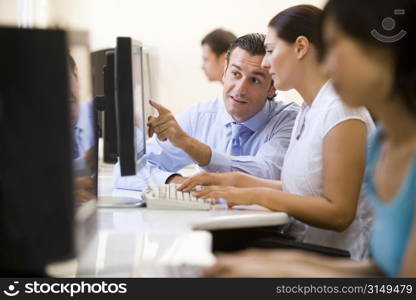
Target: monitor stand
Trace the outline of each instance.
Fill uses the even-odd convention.
[[[145,207],[145,202],[143,199],[130,197],[116,196],[99,196],[98,198],[97,207],[102,208],[134,208]]]

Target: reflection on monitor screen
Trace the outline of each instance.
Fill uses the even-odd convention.
[[[144,98],[143,77],[142,48],[140,44],[136,42],[132,41],[132,62],[133,80],[134,118],[136,146],[136,160],[141,157],[145,154],[145,143],[143,142],[146,138],[145,134],[146,128],[146,123],[144,119]]]
[[[74,185],[74,193],[76,210],[76,214],[75,218],[77,227],[76,235],[77,249],[83,248],[90,238],[90,236],[95,230],[95,210],[97,198],[98,152],[97,144],[96,111],[93,104],[91,68],[88,34],[84,32],[70,32],[68,40],[68,67],[70,83],[70,92],[71,114],[72,150]]]

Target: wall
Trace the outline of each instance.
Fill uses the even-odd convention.
[[[201,61],[200,41],[204,35],[215,28],[220,27],[230,30],[239,35],[251,32],[265,32],[268,21],[279,11],[290,6],[303,3],[309,3],[322,7],[326,0],[310,0],[306,1],[290,0],[193,0],[178,0],[174,1],[162,0],[46,0],[19,0],[33,2],[40,15],[38,6],[47,1],[47,16],[49,25],[75,29],[84,29],[89,30],[92,50],[110,47],[114,47],[116,36],[130,36],[142,41],[150,53],[150,61],[153,98],[160,102],[175,112],[180,112],[192,103],[212,98],[222,93],[221,85],[217,83],[211,83],[207,81],[200,67]],[[281,93],[279,97],[289,100],[301,101],[300,96],[293,92]],[[0,6],[6,2],[17,2],[14,0],[0,0]],[[37,17],[38,23],[45,22]]]

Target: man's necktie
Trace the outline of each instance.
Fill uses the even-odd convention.
[[[234,122],[231,125],[232,134],[231,147],[230,154],[236,156],[242,155],[242,152],[243,144],[249,137],[252,133],[252,131],[247,127],[243,124]]]
[[[73,130],[73,151],[72,156],[74,160],[80,156],[79,145],[81,141],[80,140],[81,129],[77,127],[74,127]]]

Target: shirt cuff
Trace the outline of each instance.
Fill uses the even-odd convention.
[[[167,179],[172,176],[175,175],[181,176],[181,174],[177,173],[168,172],[164,171],[160,171],[159,174],[157,174],[156,173],[155,178],[157,178],[157,184],[166,184]]]
[[[200,166],[202,169],[208,172],[227,172],[231,171],[232,160],[230,156],[216,151],[211,148],[212,153],[211,154],[211,159],[208,165],[206,166]]]

